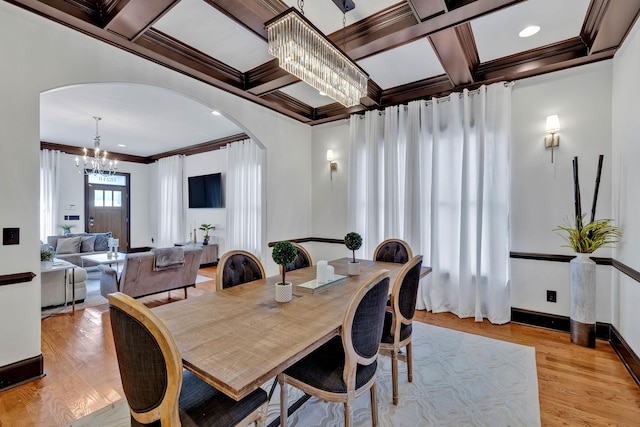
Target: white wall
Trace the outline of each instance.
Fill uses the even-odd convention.
[[[348,121],[342,120],[314,127],[312,137],[312,178],[313,186],[312,209],[312,231],[313,237],[333,238],[342,239],[349,231],[347,221],[347,194],[349,151],[349,126]],[[343,245],[324,243],[305,243],[314,261],[322,259],[328,260],[352,255],[350,251]],[[337,170],[330,174],[329,163],[326,159],[326,153],[327,149],[332,149],[337,166]]]
[[[187,227],[185,235],[185,241],[193,238],[193,230],[199,228],[202,223],[211,224],[217,228],[209,234],[212,236],[212,243],[218,243],[218,250],[219,256],[226,251],[224,239],[226,219],[226,208],[209,208],[187,209],[186,222]],[[196,176],[217,173],[222,173],[223,205],[226,206],[226,184],[227,161],[228,157],[226,148],[215,151],[187,156],[185,160],[185,165],[186,177]],[[203,235],[203,231],[197,230],[196,235],[198,241],[202,241]],[[185,203],[188,208],[187,180],[185,181]]]
[[[605,154],[596,213],[596,218],[611,218],[612,159],[611,152],[611,89],[612,61],[605,61],[518,81],[513,88],[512,105],[512,159],[511,251],[550,254],[571,254],[571,249],[560,247],[566,243],[552,230],[574,216],[572,158],[578,155],[580,183],[583,213],[590,213],[599,154]],[[515,259],[511,261],[512,307],[569,316],[569,264]],[[611,322],[611,290],[610,267],[597,266],[597,321]],[[560,146],[554,151],[554,164],[550,163],[550,150],[545,150],[543,141],[546,115],[558,114],[560,119]],[[546,302],[546,289],[557,291],[558,303]],[[610,249],[601,249],[594,256],[611,257]]]
[[[637,21],[622,47],[613,59],[613,98],[612,105],[613,129],[612,133],[613,153],[613,216],[618,218],[624,235],[622,244],[617,247],[615,259],[640,272],[640,225],[638,220],[640,209],[640,169],[638,165],[640,158],[640,120],[638,104],[640,97],[640,88],[637,83],[637,79],[640,74],[640,21]],[[622,273],[614,274],[613,304],[614,316],[613,323],[636,354],[640,354],[640,322],[638,322],[638,307],[640,303],[640,284]]]
[[[154,85],[182,93],[220,111],[266,148],[267,152],[266,218],[267,222],[263,262],[268,253],[266,241],[310,233],[311,205],[310,155],[311,131],[309,127],[255,104],[71,30],[4,2],[0,2],[0,92],[2,101],[0,105],[0,159],[2,208],[0,215],[1,227],[19,227],[21,231],[21,245],[0,247],[0,274],[39,271],[39,213],[39,98],[41,92],[73,84],[104,82],[130,82]],[[32,282],[0,287],[0,366],[40,355],[40,280],[38,275]],[[266,264],[270,272],[278,271],[270,257]]]

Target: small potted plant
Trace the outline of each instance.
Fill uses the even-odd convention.
[[[72,224],[65,223],[58,226],[63,230],[63,235],[68,235],[71,233],[71,229],[75,227],[75,226],[76,225]]]
[[[203,245],[208,245],[210,239],[209,230],[215,230],[215,226],[214,226],[210,224],[200,224],[202,225],[198,228],[203,231],[204,231],[203,240]]]
[[[356,260],[355,255],[356,250],[360,249],[362,242],[362,238],[360,234],[356,232],[349,232],[344,238],[345,245],[348,249],[352,251],[353,255],[352,261],[348,262],[348,275],[358,275],[360,272],[360,263]]]
[[[40,251],[41,253],[41,261],[44,262],[53,261],[55,253],[51,250],[47,248],[47,249],[42,248]]]
[[[289,302],[292,298],[292,284],[285,281],[286,266],[294,262],[298,254],[297,250],[291,242],[287,241],[282,241],[275,244],[272,253],[272,259],[281,267],[282,277],[282,281],[275,284],[275,300],[278,302]]]

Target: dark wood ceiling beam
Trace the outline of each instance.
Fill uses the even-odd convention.
[[[409,5],[405,2],[401,2],[366,18],[345,28],[343,36],[343,30],[341,29],[332,33],[327,36],[331,41],[342,49],[349,55],[352,50],[386,36],[389,36],[404,28],[414,26],[418,22],[413,13]]]
[[[289,6],[281,0],[203,0],[207,3],[263,39],[267,41],[267,33],[264,27],[264,23],[288,9]]]
[[[245,89],[254,94],[260,96],[297,82],[300,80],[280,67],[278,59],[274,59],[266,63],[260,65],[245,73],[244,79],[245,81]]]
[[[476,80],[481,81],[501,79],[513,79],[515,75],[519,75],[522,73],[535,70],[544,67],[560,64],[565,61],[570,61],[578,58],[587,56],[587,48],[580,37],[575,37],[564,41],[552,44],[496,60],[480,64],[476,74]]]
[[[178,155],[183,155],[187,156],[197,154],[213,151],[220,149],[231,143],[243,140],[248,139],[248,135],[244,133],[238,134],[190,146],[162,153],[148,157],[152,162],[163,158]]]
[[[429,36],[430,41],[434,51],[448,76],[453,86],[459,86],[474,83],[474,73],[480,62],[473,35],[470,23],[465,23],[458,26],[449,28],[433,34]]]
[[[98,10],[83,3],[60,0],[5,0],[7,2],[28,10],[53,21],[64,25],[69,26],[66,21],[71,17],[78,22],[93,26],[101,24]]]
[[[41,140],[40,145],[41,149],[57,150],[73,156],[85,156],[84,147],[79,147],[42,141]],[[148,164],[154,162],[148,157],[138,156],[109,151],[108,152],[108,157],[113,160],[130,162]]]
[[[347,49],[349,56],[356,61],[367,57],[408,43],[432,34],[476,18],[524,1],[525,0],[478,0],[444,14],[384,36],[352,49]]]
[[[310,106],[283,92],[279,91],[275,91],[261,97],[263,100],[275,106],[279,106],[280,108],[284,108],[291,111],[295,111],[299,117],[305,117],[299,120],[306,123],[312,120],[314,113],[314,109]]]
[[[447,8],[445,0],[407,0],[408,5],[410,6],[418,22],[421,22],[427,19],[446,12]]]
[[[627,0],[623,1],[605,0],[592,0],[589,7],[581,32],[581,36],[583,40],[588,46],[590,55],[613,49],[617,49],[621,44],[640,12],[640,0]]]
[[[384,90],[381,99],[381,107],[385,107],[398,104],[406,103],[413,100],[427,98],[451,91],[455,88],[451,83],[447,75],[442,75],[431,78],[425,79],[404,85]]]
[[[237,89],[244,89],[243,84],[243,74],[239,71],[161,32],[154,29],[150,29],[136,41],[136,44],[156,53],[165,58],[176,61],[192,70],[196,70]]]
[[[369,108],[374,108],[380,105],[380,101],[382,94],[382,88],[372,80],[370,79],[368,80],[367,97],[361,98],[360,103],[365,106]]]
[[[116,2],[115,6],[106,17],[106,24],[103,28],[133,41],[149,28],[159,19],[181,0],[156,0],[152,1],[144,0],[123,0]]]

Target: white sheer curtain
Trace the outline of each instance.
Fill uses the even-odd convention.
[[[228,167],[226,181],[226,243],[228,251],[240,249],[248,251],[260,258],[263,239],[263,180],[265,156],[264,150],[256,143],[249,139],[228,144]]]
[[[185,240],[184,232],[185,228],[184,180],[184,156],[178,155],[159,159],[157,165],[157,176],[158,190],[157,196],[158,210],[158,235],[157,240],[158,247],[171,247],[177,242],[181,242]]]
[[[56,150],[46,150],[40,150],[40,238],[42,242],[47,243],[47,236],[56,235],[59,224],[57,220],[60,179],[60,164],[61,152]]]
[[[415,254],[425,255],[424,264],[433,267],[433,272],[421,285],[419,307],[437,312],[450,311],[461,317],[473,317],[480,322],[485,317],[495,324],[510,321],[509,246],[509,154],[511,87],[498,83],[473,92],[465,91],[439,100],[411,102],[408,106],[390,107],[384,111],[384,122],[378,112],[368,112],[364,118],[352,117],[349,192],[350,228],[363,233],[365,256],[371,256],[376,244],[385,238],[398,237],[408,241]]]

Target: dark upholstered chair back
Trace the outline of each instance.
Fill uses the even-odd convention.
[[[152,335],[144,325],[118,308],[111,306],[110,311],[110,316],[118,362],[123,388],[129,405],[135,412],[146,412],[155,408],[160,404],[167,388],[168,383],[165,359],[157,342]]]
[[[373,259],[376,261],[399,263],[403,264],[413,257],[412,251],[408,243],[400,239],[387,239],[379,244],[374,252]]]
[[[415,311],[420,275],[422,264],[422,256],[416,256],[420,259],[415,264],[409,268],[404,277],[397,296],[398,300],[398,308],[403,318],[408,319],[413,319]]]
[[[297,243],[293,243],[297,250],[298,255],[297,256],[293,263],[289,264],[290,265],[285,266],[285,272],[287,272],[302,268],[308,267],[312,265],[312,260],[310,255],[308,251],[303,247]]]
[[[127,295],[118,292],[109,295],[110,319],[122,384],[129,407],[132,412],[132,421],[134,425],[143,425],[160,422],[164,425],[172,425],[179,419],[178,400],[182,384],[182,363],[176,343],[167,328],[147,307]]]
[[[360,301],[353,317],[351,333],[351,340],[353,348],[358,356],[366,359],[371,358],[377,355],[382,334],[384,315],[389,289],[389,277],[384,277],[374,284],[364,295]]]
[[[228,288],[252,281],[261,279],[265,277],[264,269],[259,259],[249,252],[237,250],[225,253],[218,264],[216,276],[217,280],[216,288],[220,290]]]

